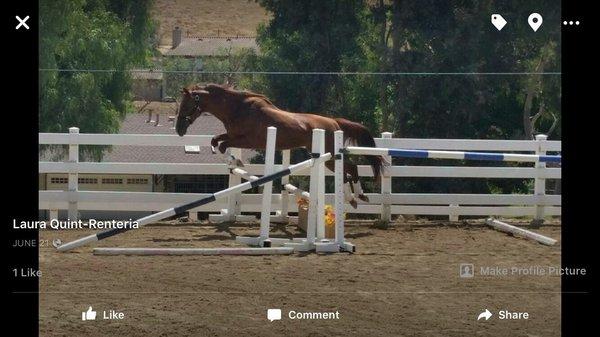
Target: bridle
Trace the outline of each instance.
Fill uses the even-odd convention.
[[[194,96],[195,104],[194,109],[197,113],[198,115],[202,113],[202,111],[200,105],[200,95],[192,95]],[[192,117],[192,116],[196,114],[191,114],[187,116],[186,115],[184,119],[190,124],[193,122]]]

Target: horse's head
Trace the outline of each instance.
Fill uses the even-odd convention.
[[[194,89],[183,88],[181,92],[182,97],[177,114],[176,131],[181,136],[185,135],[189,126],[206,110],[210,95],[208,91],[202,88],[192,88]]]
[[[194,85],[187,88],[183,88],[181,101],[177,115],[176,131],[181,136],[185,135],[189,126],[204,112],[209,112],[224,123],[232,120],[240,110],[240,104],[243,104],[244,99],[251,97],[257,97],[263,100],[266,104],[273,105],[265,96],[246,91],[237,91],[228,86],[215,84],[209,84],[205,86]]]

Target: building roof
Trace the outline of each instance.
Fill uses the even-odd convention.
[[[199,147],[199,153],[186,153],[184,146],[113,146],[104,156],[102,161],[106,162],[165,163],[226,163],[226,157],[219,152],[215,154],[212,153],[210,147]],[[168,114],[161,114],[159,120],[159,126],[155,126],[154,123],[145,123],[148,118],[148,113],[137,113],[133,114],[129,114],[122,123],[119,134],[176,134],[173,128],[174,124],[168,120]],[[222,124],[216,117],[206,114],[202,114],[188,129],[188,135],[216,135],[224,133],[226,131]],[[248,163],[250,159],[256,155],[256,151],[243,149],[242,152],[242,161]],[[152,119],[156,119],[155,114]]]
[[[226,55],[230,49],[234,51],[242,49],[251,49],[259,53],[259,49],[255,37],[187,37],[183,37],[181,43],[175,48],[167,50],[163,55],[170,56],[181,56],[185,57],[208,56],[217,56]]]
[[[185,153],[185,146],[122,146],[118,145],[106,150],[102,159],[103,162],[159,163],[226,163],[226,157],[220,153],[213,154],[210,147],[199,147],[199,153]],[[168,116],[174,114],[174,103],[158,102],[147,103],[142,101],[135,101],[134,106],[138,109],[143,107],[143,112],[128,114],[121,124],[119,134],[164,134],[177,135],[172,126],[174,122],[170,122]],[[208,114],[202,114],[188,129],[188,135],[216,135],[225,133],[225,128],[217,118]],[[39,148],[39,161],[66,161],[68,153],[62,146],[50,145]],[[251,158],[259,154],[253,150],[243,149],[241,160],[245,163],[249,163]],[[156,120],[156,114],[160,114],[159,125],[155,126],[155,122],[147,123],[148,112],[152,112],[152,119]]]

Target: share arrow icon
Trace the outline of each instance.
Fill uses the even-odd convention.
[[[478,321],[482,318],[485,318],[486,322],[492,315],[492,313],[486,308],[484,312],[480,313],[477,319]]]

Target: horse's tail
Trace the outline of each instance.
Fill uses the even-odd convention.
[[[350,141],[358,146],[369,147],[376,147],[375,141],[367,128],[361,124],[341,118],[334,118],[344,133],[344,140],[349,139]],[[370,156],[364,156],[372,167],[375,178],[378,182],[383,171],[384,165],[386,161],[382,156]]]

